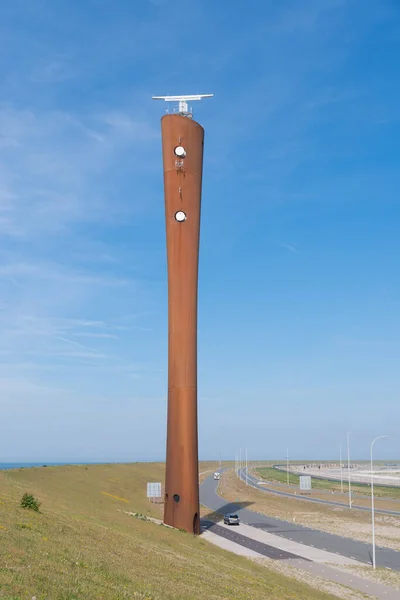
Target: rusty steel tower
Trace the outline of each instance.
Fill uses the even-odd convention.
[[[197,95],[193,96],[165,96],[152,98],[178,103],[178,108],[161,118],[167,252],[168,280],[168,409],[164,523],[196,534],[200,533],[198,465],[197,386],[197,313],[198,269],[204,130],[192,117],[188,102],[213,95]]]

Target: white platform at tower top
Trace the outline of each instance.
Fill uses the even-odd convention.
[[[209,98],[215,96],[212,94],[198,94],[196,95],[186,95],[164,96],[153,96],[152,99],[157,100],[163,100],[167,102],[177,102],[179,106],[174,109],[175,113],[192,118],[192,111],[188,105],[188,101],[196,101],[200,100],[204,98]]]

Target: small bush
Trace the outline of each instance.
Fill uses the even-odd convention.
[[[32,494],[24,493],[24,494],[21,500],[21,507],[26,508],[33,510],[37,512],[39,511],[40,503]]]

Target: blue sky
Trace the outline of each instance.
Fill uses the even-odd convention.
[[[200,457],[233,457],[240,447],[249,447],[249,457],[280,458],[288,451],[292,458],[335,458],[351,429],[353,457],[367,458],[370,441],[376,434],[390,436],[376,445],[376,458],[400,457],[399,188],[400,81],[397,68],[400,45],[400,7],[396,1],[339,0],[195,2],[82,0],[16,0],[1,7],[0,104],[0,460],[148,460],[164,458],[167,374],[167,290],[160,129],[164,105],[151,100],[152,94],[215,93],[214,98],[195,105],[195,116],[206,128],[199,293],[199,395]]]

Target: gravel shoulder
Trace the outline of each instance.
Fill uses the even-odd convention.
[[[400,591],[400,573],[381,568],[374,570],[370,568],[360,567],[349,565],[344,565],[340,568],[345,571],[351,573],[377,583],[381,583],[391,587],[396,590]],[[399,596],[400,599],[400,593]]]
[[[343,600],[367,600],[374,597],[368,596],[361,592],[357,592],[347,587],[343,586],[306,572],[302,570],[289,565],[284,562],[276,561],[266,558],[252,558],[251,560],[267,567],[276,573],[290,577],[302,583],[306,583],[314,588],[331,594]]]

